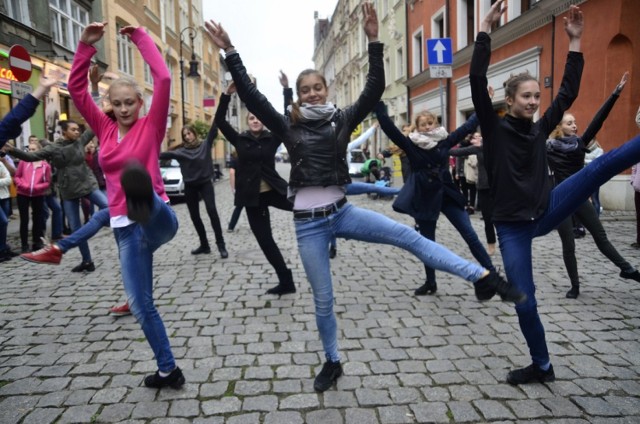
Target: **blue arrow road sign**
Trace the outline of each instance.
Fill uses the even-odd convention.
[[[434,39],[428,39],[426,43],[427,57],[429,65],[451,65],[453,55],[451,38],[438,38]]]

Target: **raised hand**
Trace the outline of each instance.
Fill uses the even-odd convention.
[[[563,18],[565,30],[571,39],[580,39],[584,28],[584,21],[582,12],[579,7],[571,4],[568,14],[568,16]]]
[[[209,37],[212,41],[217,47],[226,51],[228,49],[234,47],[231,42],[229,36],[222,26],[221,24],[217,23],[212,20],[208,21],[205,21],[205,30]]]
[[[99,67],[98,64],[95,64],[91,66],[89,74],[89,78],[92,85],[97,85],[102,79],[104,75],[104,74],[100,73]]]
[[[369,42],[378,41],[378,20],[376,11],[372,3],[366,2],[362,4],[362,9],[364,17],[363,24],[364,30]]]
[[[125,35],[130,38],[132,34],[137,28],[138,27],[132,26],[128,26],[121,28],[120,31],[119,31],[121,35]]]
[[[281,70],[280,69],[279,81],[283,88],[289,88],[289,83],[287,75]]]
[[[231,81],[226,90],[226,94],[228,95],[232,95],[232,94],[237,92],[236,85],[235,87],[235,82]]]
[[[107,24],[107,22],[93,22],[85,27],[81,35],[80,41],[81,41],[91,46],[102,38],[105,32],[105,27]]]
[[[623,75],[619,84],[617,85],[616,90],[620,93],[628,81],[628,77],[629,73],[627,70]]]
[[[489,11],[482,21],[481,20],[480,31],[488,33],[491,31],[492,26],[500,20],[501,16],[505,13],[508,5],[504,4],[504,0],[499,0],[491,6]]]

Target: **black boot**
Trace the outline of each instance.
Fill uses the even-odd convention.
[[[431,295],[436,293],[437,289],[437,284],[434,280],[434,282],[426,281],[425,284],[420,287],[414,291],[415,296]]]
[[[267,290],[266,294],[274,294],[276,295],[291,294],[296,292],[296,288],[293,279],[291,270],[288,269],[284,272],[278,272],[279,284],[271,289]]]
[[[566,298],[572,299],[576,299],[579,295],[579,284],[572,284],[571,288],[566,294]]]
[[[202,254],[210,254],[211,251],[209,245],[207,244],[201,244],[199,247],[191,251],[191,254],[195,255]]]
[[[228,258],[228,253],[226,249],[225,243],[224,242],[222,243],[217,243],[217,245],[221,258]]]

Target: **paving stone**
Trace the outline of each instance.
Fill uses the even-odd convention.
[[[30,414],[26,416],[22,422],[24,424],[47,424],[56,422],[57,418],[62,414],[64,410],[60,408],[35,408]]]
[[[442,402],[424,402],[410,405],[409,406],[414,415],[417,422],[422,423],[430,422],[431,423],[440,423],[449,422],[449,418],[447,415],[448,409],[446,404]]]
[[[374,410],[369,409],[353,408],[348,408],[345,413],[345,424],[378,424],[379,421]]]
[[[608,403],[605,399],[590,397],[574,396],[576,397],[572,397],[572,401],[576,403],[580,407],[588,414],[592,415],[601,416],[617,416],[621,414],[621,412],[615,405]]]
[[[123,387],[119,388],[111,388],[100,390],[98,390],[91,400],[91,403],[112,404],[120,402],[124,397],[126,395],[127,389]]]
[[[286,411],[282,412],[271,412],[267,413],[264,419],[264,424],[302,424],[305,422],[302,417],[301,413],[294,411]]]
[[[531,419],[548,417],[552,415],[550,411],[543,406],[543,404],[536,400],[519,400],[515,401],[507,401],[507,404],[518,418],[523,419]]]
[[[398,423],[414,423],[413,414],[407,406],[388,406],[386,407],[381,407],[377,408],[378,414],[380,418],[380,422],[383,423],[393,424]]]
[[[511,420],[515,418],[514,416],[504,405],[497,401],[491,400],[484,400],[480,399],[473,402],[474,406],[478,409],[484,418],[488,420]]]
[[[72,406],[66,409],[66,410],[59,419],[57,423],[61,424],[74,423],[90,423],[97,414],[99,409],[99,405],[84,405],[82,406]]]
[[[306,414],[304,422],[306,424],[343,424],[344,420],[342,416],[338,410],[334,409],[320,409],[322,410],[312,411]]]
[[[183,400],[176,400],[171,402],[168,415],[172,417],[196,417],[200,415],[200,402],[195,399],[185,399]]]
[[[245,414],[233,416],[227,420],[227,424],[260,424],[260,414],[256,413],[251,413],[249,414]]]
[[[119,404],[105,405],[100,412],[99,418],[99,422],[116,423],[122,422],[129,418],[134,410],[135,406],[134,404],[124,403],[117,403]]]
[[[454,401],[446,403],[451,413],[452,419],[457,423],[466,423],[468,422],[473,423],[480,422],[481,418],[476,411],[471,403],[466,401]]]
[[[205,415],[209,415],[222,414],[236,412],[240,411],[242,406],[242,401],[236,397],[226,397],[219,400],[211,400],[202,402],[201,407]]]
[[[30,396],[11,396],[3,399],[0,403],[0,422],[8,424],[18,423],[38,402],[38,398]]]

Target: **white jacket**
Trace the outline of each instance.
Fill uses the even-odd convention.
[[[0,161],[0,199],[5,199],[10,197],[10,193],[9,188],[12,182],[12,178],[8,170],[4,164]]]

